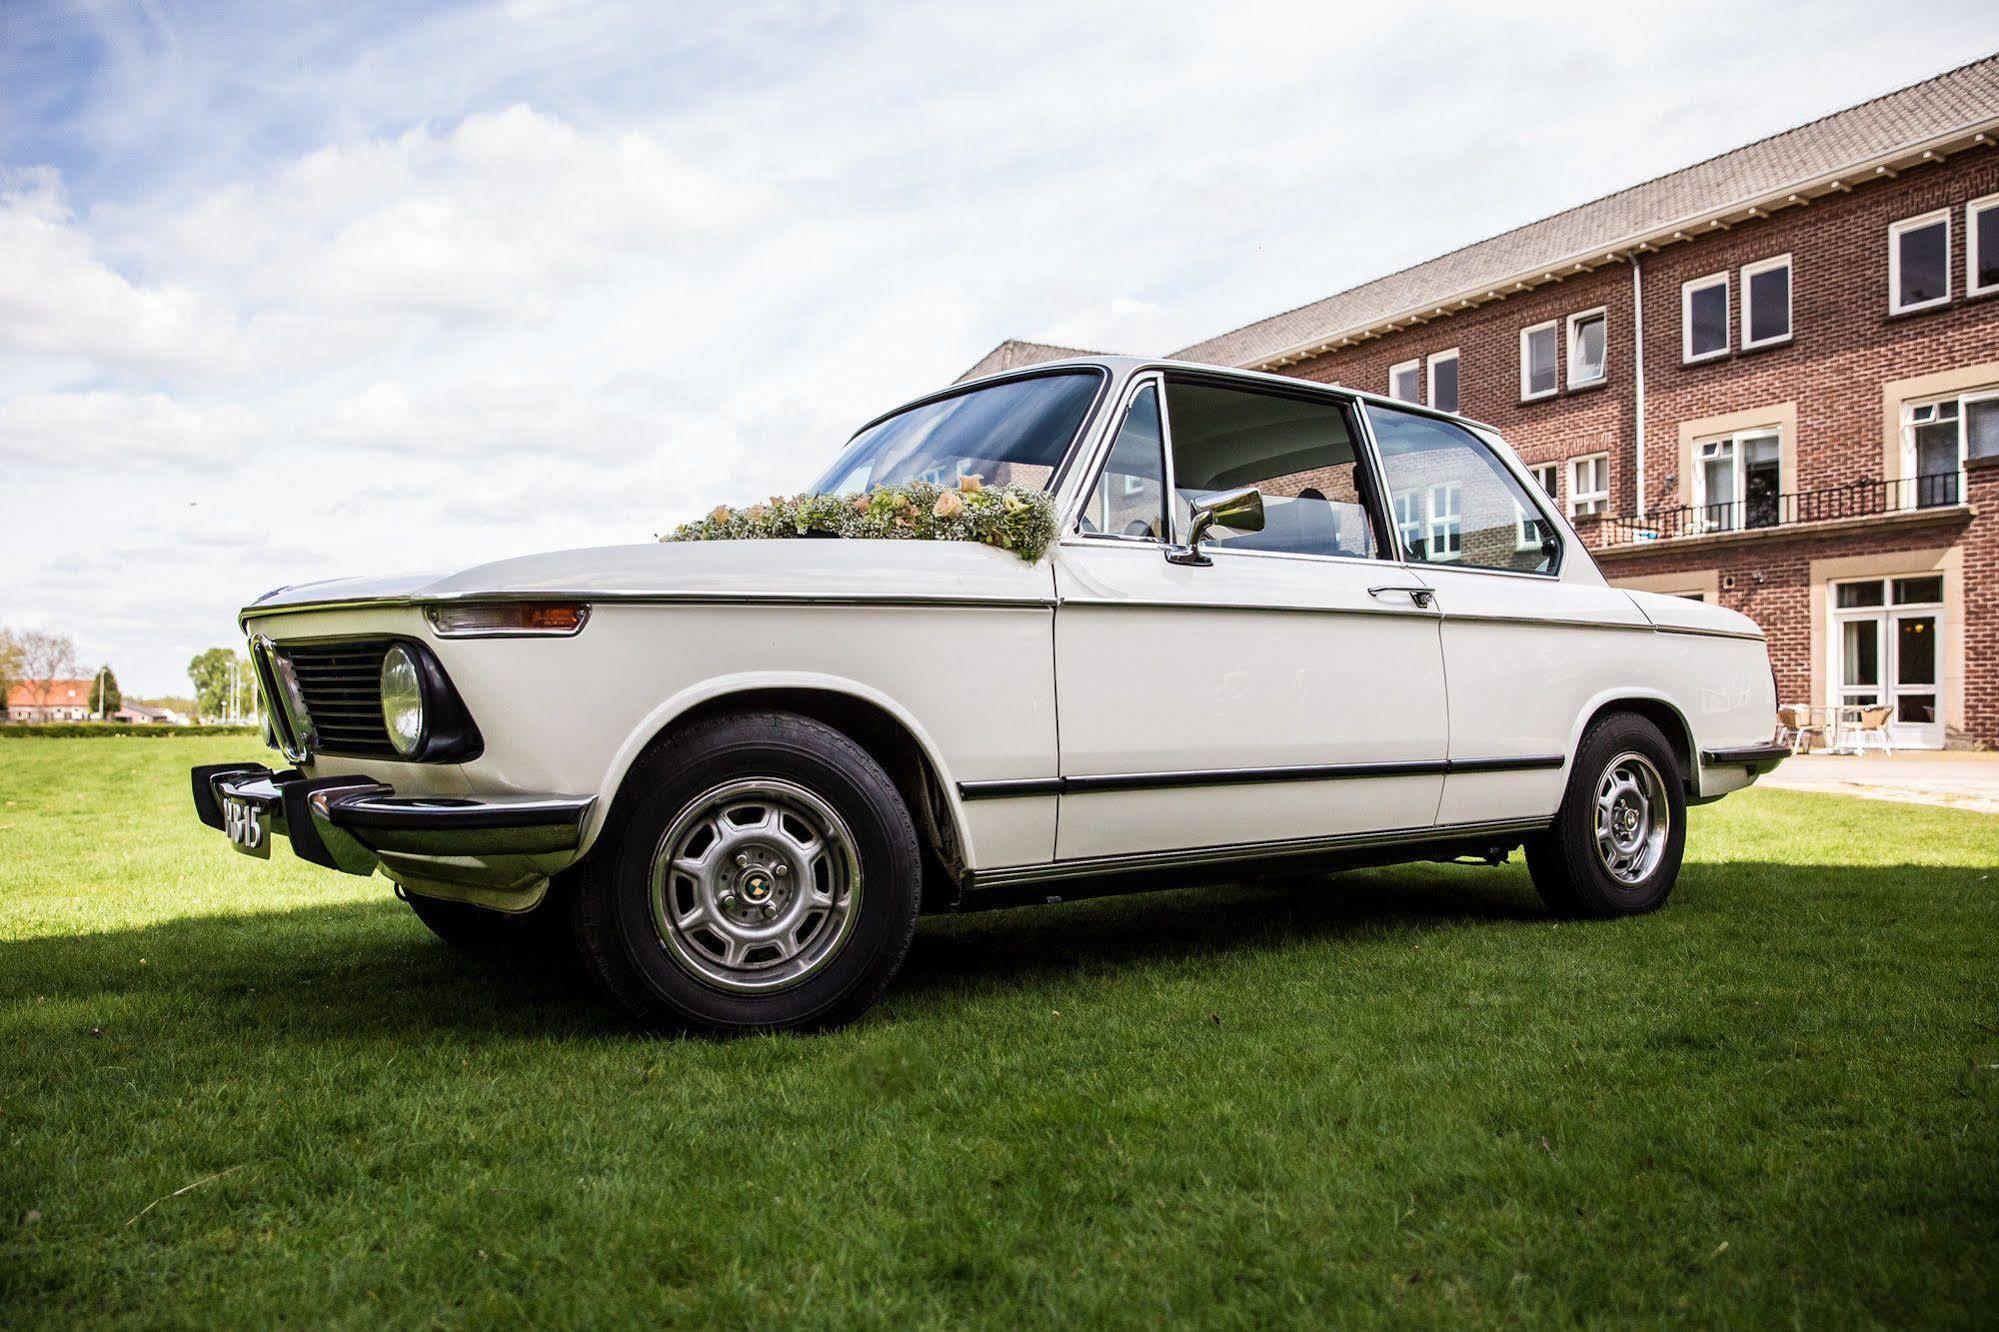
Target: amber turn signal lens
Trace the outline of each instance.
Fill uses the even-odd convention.
[[[589,606],[579,603],[497,602],[442,605],[427,608],[428,617],[440,636],[515,635],[569,635],[580,631],[587,618]]]

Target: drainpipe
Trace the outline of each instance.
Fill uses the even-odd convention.
[[[1635,516],[1642,518],[1646,512],[1645,483],[1645,454],[1646,402],[1643,357],[1642,272],[1638,255],[1634,252],[1631,256],[1633,279],[1633,337],[1635,404],[1635,473],[1634,484]]]

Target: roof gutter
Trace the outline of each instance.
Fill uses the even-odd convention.
[[[1727,230],[1730,215],[1743,214],[1742,220],[1760,219],[1777,209],[1814,202],[1805,192],[1844,193],[1865,180],[1893,178],[1902,167],[1942,161],[1950,153],[1993,144],[1999,117],[1986,116],[1925,140],[1876,155],[1775,190],[1758,193],[1617,239],[1437,300],[1428,300],[1392,315],[1318,335],[1282,349],[1235,362],[1244,368],[1265,369],[1328,353],[1353,340],[1370,338],[1406,322],[1417,324],[1494,300],[1609,263],[1627,261],[1676,242],[1695,239],[1686,229]]]

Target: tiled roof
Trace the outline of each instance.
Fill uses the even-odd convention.
[[[1009,339],[1000,343],[954,381],[960,383],[987,375],[1071,357],[1097,355],[1092,351],[1013,339]]]
[[[1731,209],[1738,209],[1911,148],[1999,122],[1999,53],[1922,82],[1270,318],[1174,352],[1179,359],[1230,365],[1257,365],[1319,338],[1336,337],[1512,281],[1523,274],[1615,249]]]
[[[46,690],[41,682],[27,682],[14,684],[8,693],[7,705],[11,707],[64,707],[89,706],[92,681],[59,679],[47,683]]]

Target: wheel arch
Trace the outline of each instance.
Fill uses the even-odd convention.
[[[1572,762],[1584,735],[1603,718],[1618,712],[1631,713],[1652,722],[1663,734],[1673,755],[1682,787],[1690,801],[1699,795],[1699,771],[1693,729],[1678,704],[1661,693],[1623,691],[1596,699],[1584,712],[1570,742],[1569,751]]]
[[[686,727],[713,717],[758,711],[788,711],[820,721],[847,736],[882,764],[902,795],[926,850],[926,897],[932,871],[942,874],[950,887],[966,864],[967,833],[963,811],[937,745],[917,720],[889,698],[861,683],[836,676],[760,674],[709,681],[675,696],[649,715],[622,747],[606,777],[593,826],[586,830],[585,852],[618,815],[629,796],[627,780],[643,756]]]

